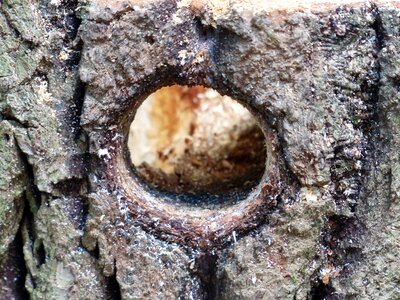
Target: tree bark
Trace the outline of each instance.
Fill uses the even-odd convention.
[[[400,4],[396,1],[337,1],[335,5],[316,1],[196,1],[2,0],[0,9],[0,299],[204,299],[400,299],[400,106]],[[172,84],[207,86],[238,100],[253,112],[266,136],[267,160],[265,174],[258,187],[243,200],[214,207],[191,206],[147,187],[132,171],[127,154],[127,137],[136,109],[148,95],[160,88]]]

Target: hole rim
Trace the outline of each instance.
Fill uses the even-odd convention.
[[[138,179],[134,173],[127,144],[130,125],[133,120],[138,108],[153,92],[163,87],[178,83],[172,83],[163,85],[138,97],[133,105],[133,109],[128,112],[122,127],[116,126],[116,130],[120,130],[123,140],[118,149],[114,149],[115,157],[113,159],[119,174],[114,179],[114,186],[118,188],[119,199],[125,199],[125,204],[129,210],[130,214],[144,230],[165,240],[203,250],[218,248],[231,241],[232,234],[241,235],[255,228],[264,221],[266,216],[276,205],[276,199],[282,190],[280,176],[282,165],[277,134],[268,125],[265,119],[250,102],[224,92],[220,89],[210,86],[202,85],[207,88],[212,88],[222,95],[227,95],[241,104],[253,114],[264,135],[267,153],[264,174],[252,192],[244,199],[233,205],[230,205],[226,208],[218,208],[213,210],[191,207],[193,211],[182,210],[179,206],[164,200],[153,194],[143,187],[143,181]],[[189,86],[194,86],[194,84],[185,84]],[[105,163],[110,165],[110,160]]]
[[[175,205],[186,205],[190,207],[200,207],[206,209],[213,206],[216,208],[222,208],[226,205],[232,205],[245,199],[248,198],[252,190],[256,189],[264,179],[268,163],[268,139],[267,135],[264,131],[266,124],[260,125],[265,122],[257,116],[246,104],[227,95],[223,95],[229,97],[231,101],[235,102],[241,105],[244,109],[248,111],[255,120],[257,127],[260,131],[263,137],[262,140],[264,144],[265,155],[263,161],[263,172],[247,187],[243,189],[235,184],[235,186],[217,193],[213,191],[203,190],[205,191],[189,191],[184,189],[182,192],[160,188],[145,178],[145,176],[140,174],[138,167],[132,162],[132,152],[135,149],[130,149],[129,144],[129,131],[124,141],[124,146],[125,156],[128,163],[127,167],[132,169],[131,176],[136,180],[141,182],[143,187],[151,194],[157,194],[164,197],[166,202]],[[192,86],[176,84],[162,86],[150,94],[136,106],[135,113],[131,116],[132,120],[129,126],[129,130],[135,119],[139,108],[147,101],[149,97],[162,89],[175,86],[185,87],[189,88],[202,86],[206,90],[212,90],[222,96],[219,91],[202,85],[192,85]],[[200,197],[212,197],[218,200],[202,200],[196,201]],[[232,197],[237,197],[237,200],[231,201],[226,199]],[[182,200],[178,198],[189,198]],[[220,183],[223,184],[222,180]]]

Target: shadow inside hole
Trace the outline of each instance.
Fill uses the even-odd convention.
[[[236,101],[226,96],[222,96],[215,91],[201,86],[190,87],[175,85],[160,89],[148,97],[138,109],[130,128],[128,143],[129,156],[135,173],[141,180],[148,191],[154,193],[171,202],[183,202],[196,205],[230,203],[245,199],[254,188],[258,186],[265,172],[266,160],[266,146],[265,137],[254,116],[243,106]]]

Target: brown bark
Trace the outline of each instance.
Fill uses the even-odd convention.
[[[397,1],[358,2],[276,1],[55,1],[3,0],[0,7],[0,299],[62,299],[400,299],[399,272],[400,114],[400,8]],[[132,172],[127,143],[129,128],[137,109],[146,97],[159,88],[174,84],[209,87],[246,105],[256,117],[266,136],[267,154],[266,172],[256,188],[242,200],[209,207],[176,201],[178,194],[166,196],[159,190],[149,187]]]

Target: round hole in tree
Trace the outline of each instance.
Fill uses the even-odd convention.
[[[137,174],[152,187],[160,191],[194,195],[218,195],[234,193],[246,193],[259,184],[264,174],[266,163],[266,152],[265,137],[255,118],[250,111],[238,102],[227,96],[222,96],[214,90],[200,86],[191,87],[176,85],[162,88],[149,96],[140,106],[130,127],[128,146],[131,161]]]

